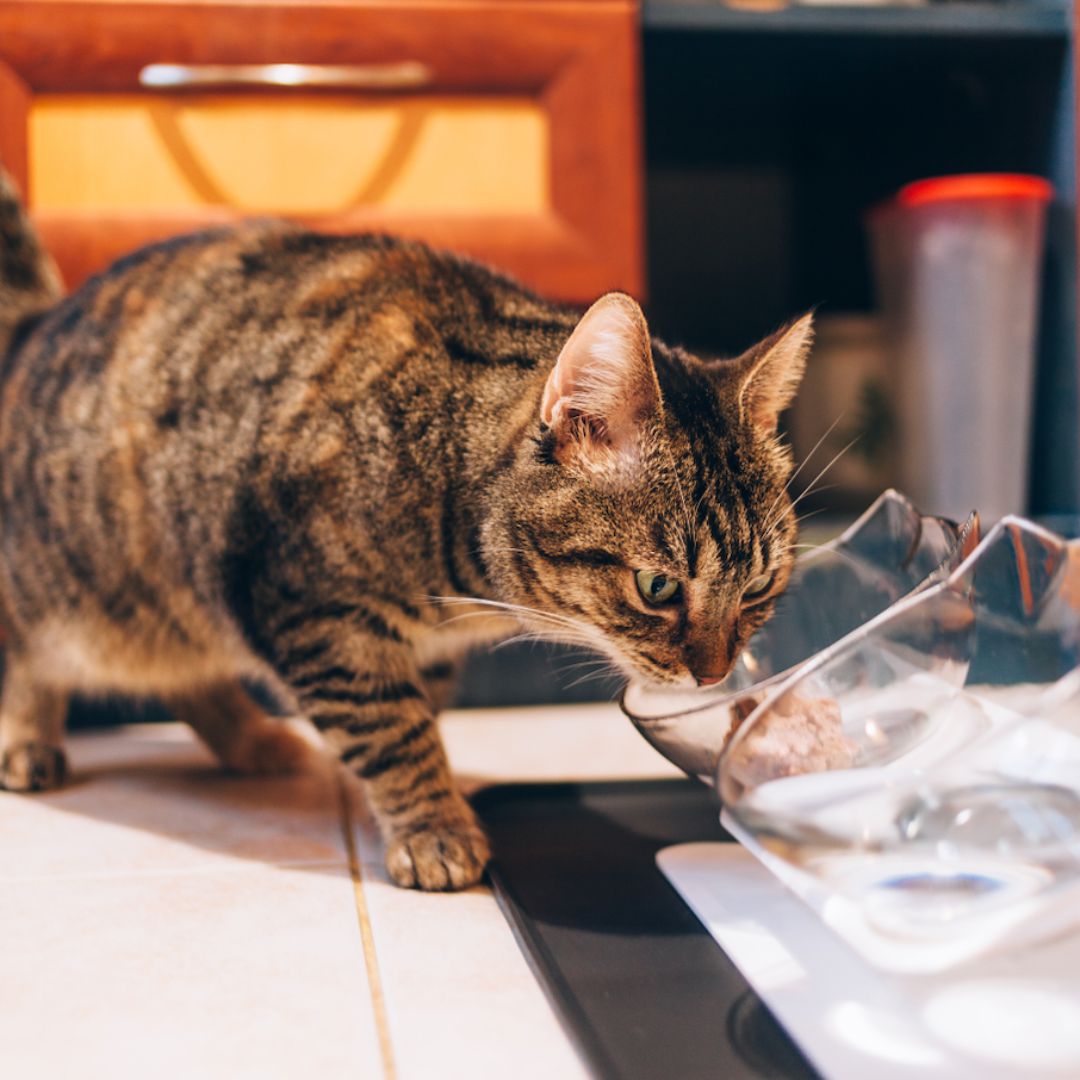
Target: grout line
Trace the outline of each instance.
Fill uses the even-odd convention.
[[[363,876],[352,827],[350,802],[345,780],[342,776],[339,783],[342,824],[354,894],[366,969],[385,1080],[396,1080],[396,1071],[386,1007],[379,971],[373,930],[363,889]]]

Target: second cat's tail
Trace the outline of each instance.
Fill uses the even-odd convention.
[[[52,259],[44,249],[24,207],[13,180],[0,168],[0,359],[6,354],[17,328],[22,321],[47,309],[57,302],[63,294],[61,279]]]

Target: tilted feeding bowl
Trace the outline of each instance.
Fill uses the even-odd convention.
[[[940,517],[922,515],[902,494],[889,489],[839,538],[800,557],[773,616],[741,653],[730,676],[710,690],[675,690],[633,682],[624,691],[621,707],[640,732],[656,749],[689,774],[712,783],[722,749],[738,720],[758,705],[760,698],[813,656],[846,636],[938,575],[948,574],[970,551],[978,540],[978,520],[974,514],[961,526]]]
[[[878,966],[897,971],[935,971],[1005,946],[1012,947],[1059,933],[1080,921],[1080,541],[1069,542],[1020,518],[1005,518],[949,578],[900,603],[839,644],[823,652],[770,692],[732,737],[719,763],[716,781],[729,829],[833,928]]]

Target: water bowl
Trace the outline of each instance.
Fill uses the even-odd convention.
[[[996,949],[1044,939],[1080,924],[1080,546],[1020,518],[1004,518],[950,577],[908,598],[814,659],[770,693],[730,738],[715,777],[728,827],[774,872],[871,961],[890,970],[932,972]]]

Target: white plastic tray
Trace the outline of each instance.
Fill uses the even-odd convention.
[[[656,856],[661,870],[826,1080],[1007,1080],[1080,1077],[1080,935],[966,964],[943,974],[916,976],[882,972],[867,963],[739,844],[701,843],[668,847]]]

